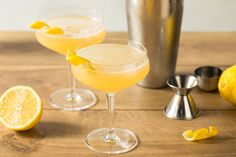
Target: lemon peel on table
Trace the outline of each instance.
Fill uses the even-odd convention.
[[[88,60],[80,56],[78,56],[76,52],[70,49],[68,49],[67,53],[66,60],[70,62],[71,64],[76,66],[81,64],[85,64],[89,65],[90,68],[92,68],[91,66],[91,62]]]
[[[185,140],[186,139],[188,141],[194,142],[192,141],[197,141],[209,138],[216,136],[218,132],[217,128],[213,126],[209,126],[208,130],[207,128],[202,128],[195,131],[191,130],[188,130],[186,131],[182,134]]]
[[[40,120],[42,115],[42,111],[43,111],[41,100],[37,93],[30,87],[26,86],[14,86],[5,91],[1,97],[0,98],[0,120],[5,127],[16,131],[24,131],[30,129],[36,125]]]
[[[49,25],[42,21],[35,21],[37,22],[33,22],[30,26],[30,28],[35,29],[40,29],[44,27],[49,27]]]

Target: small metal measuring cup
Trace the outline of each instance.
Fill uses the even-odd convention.
[[[169,118],[175,119],[188,120],[196,118],[199,114],[199,110],[196,106],[191,96],[190,95],[190,91],[195,87],[198,85],[198,81],[196,77],[192,75],[178,75],[171,77],[167,82],[168,86],[169,86],[176,92],[169,103],[164,109],[164,114]]]
[[[220,68],[212,66],[204,66],[197,68],[195,71],[195,75],[196,75],[199,82],[198,86],[201,90],[209,92],[211,91],[215,91],[217,89],[218,85],[218,81],[220,77],[221,73],[222,75],[222,70]]]

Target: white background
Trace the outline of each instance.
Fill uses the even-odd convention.
[[[110,31],[126,31],[127,29],[126,23],[125,4],[125,0],[0,0],[0,30],[28,30],[27,25],[34,21],[37,16],[42,12],[48,9],[56,7],[69,6],[76,6],[84,8],[92,8],[96,9],[102,13],[104,17],[104,21],[109,32]],[[182,29],[184,31],[236,31],[236,0],[185,0],[185,6]]]

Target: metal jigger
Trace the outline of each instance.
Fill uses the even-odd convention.
[[[196,107],[194,102],[192,98],[189,93],[190,93],[191,90],[198,85],[198,82],[196,77],[191,75],[176,75],[178,76],[171,77],[167,82],[168,86],[170,86],[176,93],[172,98],[170,102],[166,108],[165,106],[164,112],[167,117],[174,119],[186,120],[190,120],[196,118],[199,114],[199,109]]]

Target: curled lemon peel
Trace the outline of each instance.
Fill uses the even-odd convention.
[[[64,34],[64,32],[62,28],[58,27],[54,26],[56,27],[51,27],[46,23],[42,21],[37,21],[33,23],[29,26],[29,27],[33,29],[43,29],[43,31],[49,34],[57,35]]]
[[[56,34],[54,35],[59,34],[64,34],[64,32],[61,28],[57,27],[50,27],[46,29],[45,28],[45,32],[49,34]]]
[[[186,131],[182,134],[185,140],[186,139],[188,141],[197,141],[209,138],[216,136],[218,132],[217,128],[213,126],[209,126],[208,130],[207,128],[202,128],[195,131],[191,130],[188,130]]]
[[[68,49],[66,59],[68,61],[73,65],[76,66],[81,64],[85,64],[89,65],[90,68],[92,68],[91,66],[91,62],[88,60],[80,56],[78,56],[76,52],[70,49]]]
[[[29,27],[33,29],[40,29],[44,27],[49,27],[49,25],[42,21],[35,21],[37,22],[33,22]]]

